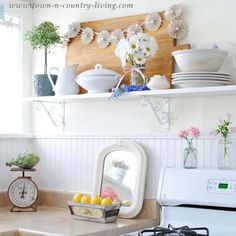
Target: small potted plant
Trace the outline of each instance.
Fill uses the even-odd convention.
[[[49,21],[45,21],[37,26],[34,26],[32,30],[27,32],[25,35],[25,40],[29,42],[34,50],[40,49],[44,49],[44,74],[38,74],[34,75],[33,81],[35,93],[36,96],[47,96],[54,95],[54,92],[52,91],[52,87],[49,81],[47,73],[48,71],[48,54],[50,49],[54,46],[60,43],[61,43],[61,38],[58,31],[59,27],[54,25],[53,23]],[[57,77],[56,75],[51,75],[52,79],[55,84]]]
[[[122,182],[124,177],[125,177],[127,170],[131,167],[124,162],[124,160],[119,161],[117,160],[113,160],[112,163],[112,177],[117,180],[117,181]]]

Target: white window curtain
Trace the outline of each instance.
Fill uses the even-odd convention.
[[[22,43],[21,32],[21,18],[22,17],[6,13],[5,12],[4,19],[0,21],[0,113],[1,111],[0,120],[0,133],[17,133],[21,132],[22,120],[22,110],[21,101],[22,91],[21,54],[21,47]]]

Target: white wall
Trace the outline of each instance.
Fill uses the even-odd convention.
[[[35,23],[37,24],[44,20],[52,20],[55,24],[60,25],[63,33],[69,24],[75,20],[84,21],[123,16],[164,10],[173,3],[182,2],[186,13],[186,19],[189,25],[189,34],[181,43],[190,43],[194,46],[218,41],[223,41],[236,44],[236,30],[234,30],[234,23],[236,19],[235,11],[236,7],[236,0],[223,1],[219,0],[197,0],[167,1],[156,0],[142,1],[120,0],[114,2],[125,3],[134,3],[134,9],[125,9],[113,11],[105,9],[94,9],[89,11],[81,9],[62,9],[58,10],[42,9],[37,9],[34,11]],[[155,117],[149,108],[142,107],[140,101],[124,101],[116,103],[112,103],[101,101],[96,102],[85,102],[78,104],[71,104],[66,106],[66,122],[65,133],[71,133],[95,135],[124,134],[156,134],[165,131],[158,123]],[[198,126],[203,132],[207,132],[216,126],[218,118],[228,112],[233,114],[235,119],[236,113],[234,104],[235,96],[209,97],[181,98],[172,100],[171,107],[171,123],[171,132],[175,133],[181,128],[192,125]],[[52,126],[44,114],[37,112],[35,130],[38,133],[55,132],[61,133],[61,130]],[[50,57],[50,66],[62,66],[65,60],[64,51],[58,49],[56,53]],[[35,57],[35,73],[42,69],[42,55],[37,54]],[[78,2],[74,0],[69,2]],[[60,3],[66,2],[61,0]],[[84,2],[92,2],[87,0]]]

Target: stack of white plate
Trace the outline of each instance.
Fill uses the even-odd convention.
[[[178,88],[195,87],[201,87],[218,86],[231,85],[232,83],[231,77],[229,74],[214,72],[207,72],[203,71],[205,72],[185,72],[173,73],[172,76],[172,84],[173,86]]]

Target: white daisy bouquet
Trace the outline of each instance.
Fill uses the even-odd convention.
[[[154,56],[156,53],[158,49],[158,45],[154,37],[152,37],[145,33],[138,33],[137,35],[133,35],[129,37],[121,39],[117,45],[115,52],[116,56],[120,58],[123,69],[124,68],[129,65],[133,67],[137,67],[144,66],[147,61],[149,56]]]
[[[115,100],[125,92],[138,91],[147,90],[146,83],[146,79],[144,71],[145,71],[145,65],[149,57],[149,56],[153,56],[157,53],[158,45],[154,37],[152,37],[145,33],[139,32],[131,35],[129,32],[127,38],[122,38],[117,45],[115,52],[115,55],[120,59],[122,66],[124,70],[124,74],[121,78],[116,87],[112,89],[112,95],[110,99]],[[130,80],[130,86],[126,86],[121,84],[124,77],[127,73],[131,73]]]

